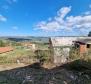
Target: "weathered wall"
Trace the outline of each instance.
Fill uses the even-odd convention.
[[[86,39],[91,39],[91,37],[51,37],[51,41],[53,46],[71,46],[73,43],[73,41],[78,41]]]
[[[74,44],[73,41],[78,41],[86,39],[91,39],[91,37],[52,37],[51,40],[51,44],[50,45],[52,46],[54,55],[53,57],[54,59],[54,63],[57,64],[65,63],[66,62],[68,57],[69,57],[69,54],[70,48],[68,47],[61,49],[60,48],[60,47],[67,46],[72,46]],[[86,50],[86,46],[80,46],[80,52],[84,52]]]
[[[68,47],[64,48],[54,48],[54,63],[58,65],[62,63],[65,63],[67,60],[69,56],[69,54],[70,48],[66,48]]]
[[[80,54],[86,53],[87,51],[86,45],[80,45]]]

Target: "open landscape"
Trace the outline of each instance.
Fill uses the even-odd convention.
[[[32,39],[25,37],[27,38],[20,38],[12,37],[14,38],[8,37],[4,37],[0,38],[0,75],[0,84],[37,84],[90,84],[91,82],[91,64],[90,60],[91,60],[90,54],[91,56],[90,52],[87,54],[84,53],[80,55],[80,50],[79,52],[80,47],[78,48],[74,46],[70,46],[70,48],[69,57],[65,50],[66,56],[66,58],[65,58],[65,54],[64,54],[62,49],[68,48],[69,47],[65,46],[63,47],[60,43],[60,47],[54,47],[58,49],[59,48],[61,49],[60,51],[56,50],[54,51],[51,45],[50,39],[53,43],[52,39],[55,38],[55,40],[60,39],[62,40],[63,37],[52,37],[53,38],[48,37],[38,38],[40,37],[32,37]],[[64,37],[66,39],[71,37]],[[52,44],[53,46],[54,44],[56,45],[58,41],[56,43]],[[55,60],[57,60],[57,63],[55,63]],[[86,38],[91,38],[89,37],[83,37]],[[59,56],[60,54],[60,58],[58,56]],[[59,58],[60,60],[59,62]],[[84,52],[84,49],[83,50]],[[56,55],[56,58],[55,57]]]
[[[0,84],[91,84],[91,0],[0,0]]]

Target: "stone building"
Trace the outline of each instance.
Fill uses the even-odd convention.
[[[78,41],[74,41],[74,46],[75,44],[77,48],[78,47],[79,48],[79,52],[80,54],[87,53],[90,51],[91,53],[91,39],[89,38],[87,39],[81,39]]]
[[[79,51],[81,54],[85,52],[87,52],[88,47],[90,47],[91,41],[91,37],[52,37],[49,39],[50,45],[51,50],[52,48],[53,54],[53,62],[58,65],[60,65],[62,63],[68,62],[67,61],[69,57],[70,48],[76,45],[80,45],[77,47],[79,47]]]
[[[29,49],[30,51],[30,49],[35,51],[36,47],[34,43],[28,42],[22,42],[21,45],[27,49]]]

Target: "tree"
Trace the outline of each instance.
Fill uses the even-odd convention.
[[[91,36],[91,30],[88,35],[89,36]]]

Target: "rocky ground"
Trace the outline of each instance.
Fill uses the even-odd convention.
[[[56,67],[50,69],[42,67],[39,63],[35,63],[31,65],[26,65],[28,66],[21,64],[19,66],[19,63],[17,67],[17,65],[11,65],[13,66],[7,65],[3,65],[5,66],[1,65],[0,68],[0,84],[91,84],[91,75],[90,77],[91,72],[89,69],[87,72],[87,69],[83,71],[78,71],[70,69],[68,69],[65,65]]]

